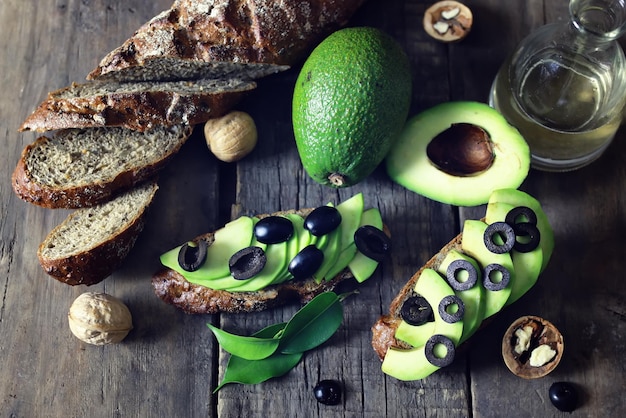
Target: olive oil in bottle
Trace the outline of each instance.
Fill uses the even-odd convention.
[[[626,28],[626,8],[621,0],[571,0],[570,5],[571,21],[565,25],[557,24],[546,25],[525,39],[511,57],[503,64],[494,81],[490,95],[490,104],[502,113],[507,120],[518,129],[528,142],[531,150],[533,167],[549,171],[565,171],[579,168],[590,163],[600,156],[611,143],[622,120],[622,111],[626,98],[626,60],[623,52],[616,40]]]

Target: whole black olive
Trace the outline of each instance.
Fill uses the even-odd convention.
[[[320,206],[312,211],[305,219],[304,226],[313,236],[323,236],[335,230],[340,224],[342,219],[340,213],[335,207],[329,206]]]
[[[417,326],[421,325],[425,323],[434,321],[434,316],[432,308],[428,301],[423,296],[413,296],[404,301],[400,313],[403,320],[410,325]]]
[[[232,277],[238,280],[246,280],[252,278],[264,268],[267,260],[265,253],[261,247],[251,246],[242,249],[232,255],[229,261],[229,267]]]
[[[255,237],[259,242],[267,244],[275,244],[284,242],[290,239],[294,232],[294,227],[292,223],[288,218],[281,216],[269,216],[258,221],[254,227],[254,233]]]
[[[370,225],[365,225],[358,228],[354,235],[354,241],[357,248],[362,254],[376,261],[381,262],[391,250],[391,240],[382,230]]]
[[[550,400],[555,407],[561,411],[566,412],[572,412],[576,409],[578,402],[578,394],[574,385],[567,382],[554,382],[549,389],[549,396]]]
[[[206,259],[208,246],[206,240],[201,240],[197,243],[189,242],[184,244],[180,249],[178,255],[178,262],[181,268],[189,272],[197,271],[204,263]]]
[[[320,267],[324,259],[324,253],[314,245],[309,245],[301,250],[289,263],[288,268],[289,273],[296,279],[305,279],[312,276]]]
[[[321,380],[314,388],[314,395],[317,401],[323,404],[328,405],[337,405],[341,403],[342,393],[342,388],[341,384],[337,381],[333,380]]]

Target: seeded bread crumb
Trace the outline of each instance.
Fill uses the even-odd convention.
[[[85,284],[90,285],[100,282],[111,274],[120,264],[129,253],[144,225],[144,214],[151,203],[158,188],[156,182],[147,182],[127,192],[104,204],[74,211],[60,224],[49,233],[38,249],[38,257],[42,266],[47,273],[58,280],[71,285]]]

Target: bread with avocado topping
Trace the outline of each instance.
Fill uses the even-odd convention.
[[[183,245],[163,254],[160,259],[165,267],[152,277],[152,286],[158,297],[188,313],[216,313],[221,312],[238,313],[258,311],[294,302],[305,303],[320,293],[332,290],[347,279],[354,278],[358,283],[366,280],[376,269],[378,262],[371,257],[383,260],[390,248],[387,244],[380,258],[370,253],[355,236],[361,237],[363,232],[376,228],[375,234],[388,244],[389,233],[384,226],[377,209],[363,210],[363,198],[359,193],[336,207],[341,214],[340,226],[327,233],[314,235],[303,226],[314,217],[306,217],[316,209],[284,211],[268,215],[258,215],[252,218],[243,217],[236,219],[217,231],[194,238],[192,248],[200,248],[201,241],[205,242],[207,250],[204,260],[191,272],[181,265],[180,255],[184,249]],[[240,250],[257,246],[262,247],[267,260],[261,270],[248,278],[236,279],[229,258]],[[254,227],[264,220],[274,217],[286,218],[301,226],[294,226],[294,232],[285,241],[265,244],[259,241],[259,236]],[[289,267],[296,257],[312,245],[321,250],[326,261],[314,268],[313,273],[300,275]],[[279,253],[273,250],[283,244],[286,250],[281,260],[271,259]],[[297,215],[298,223],[292,215]]]
[[[372,347],[382,362],[382,372],[400,380],[420,380],[454,361],[455,348],[461,345],[485,324],[486,320],[520,298],[533,286],[550,259],[554,243],[554,235],[545,213],[536,199],[522,191],[514,189],[498,189],[491,194],[483,220],[465,220],[462,231],[424,264],[400,289],[390,304],[389,312],[378,319],[372,327]],[[428,318],[420,312],[430,312]]]

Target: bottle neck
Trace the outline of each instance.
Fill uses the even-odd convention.
[[[588,38],[599,44],[614,41],[623,35],[626,30],[626,0],[571,0],[569,6],[572,24],[577,31],[588,36]]]

